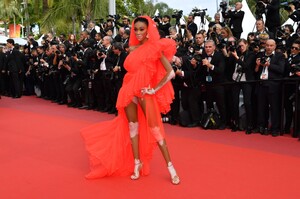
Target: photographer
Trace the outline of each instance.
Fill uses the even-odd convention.
[[[205,52],[202,58],[202,71],[201,73],[205,83],[206,88],[207,102],[209,109],[213,108],[213,102],[216,102],[218,108],[220,113],[220,117],[221,123],[218,129],[225,129],[226,125],[226,114],[225,97],[224,86],[222,85],[225,81],[225,76],[224,72],[225,66],[225,62],[224,57],[221,53],[217,51],[215,42],[212,40],[207,40],[205,43]]]
[[[226,110],[226,125],[232,127],[230,128],[235,129],[235,125],[233,122],[233,105],[232,100],[233,102],[232,95],[232,88],[231,86],[234,81],[232,79],[232,73],[234,72],[235,64],[235,59],[232,55],[232,52],[236,51],[236,41],[235,37],[231,36],[227,38],[224,38],[227,40],[222,39],[221,43],[217,45],[217,47],[222,53],[224,57],[225,62],[225,66],[224,70],[225,80],[228,84],[224,85],[225,94],[224,94]],[[229,32],[231,30],[227,27],[226,27]]]
[[[82,44],[83,53],[81,58],[83,63],[82,63],[80,68],[82,71],[84,78],[83,76],[82,84],[83,90],[84,102],[83,106],[79,107],[79,109],[92,109],[94,105],[95,101],[94,100],[94,91],[93,93],[94,85],[94,81],[96,64],[96,53],[91,47],[91,45],[90,40],[84,40]]]
[[[287,71],[285,75],[287,77],[292,80],[299,79],[300,75],[300,41],[296,40],[292,45],[291,49],[291,53],[286,61],[286,67]],[[295,98],[295,85],[293,84],[285,84],[284,103],[285,110],[285,114],[286,118],[285,121],[284,133],[289,134],[291,133],[291,126],[293,119],[293,105]],[[299,131],[299,122],[294,121],[294,125],[295,129]],[[293,137],[297,137],[298,133],[294,131],[293,133]],[[298,115],[298,119],[300,117],[299,113]]]
[[[222,40],[221,33],[222,26],[219,24],[215,24],[210,32],[208,36],[208,40],[213,40],[217,46],[218,45],[220,44]]]
[[[174,71],[176,75],[171,81],[173,86],[174,92],[174,97],[173,101],[171,105],[171,109],[169,113],[170,119],[169,123],[172,125],[176,125],[179,121],[179,115],[181,102],[181,98],[180,93],[182,92],[183,86],[182,69],[182,57],[176,56],[174,56],[172,60],[172,66]]]
[[[83,61],[80,59],[76,53],[73,53],[70,58],[67,58],[67,60],[63,62],[63,67],[67,70],[69,71],[69,79],[66,83],[66,91],[70,99],[70,103],[67,105],[70,107],[76,107],[78,108],[82,106],[82,101],[80,92],[82,85],[82,81],[84,77],[83,69],[84,65]]]
[[[194,15],[191,15],[191,13],[188,17],[187,22],[187,26],[186,28],[188,31],[189,29],[193,37],[195,37],[196,34],[198,29],[197,25],[194,23]]]
[[[290,2],[288,2],[288,3],[285,7],[284,5],[284,9],[289,13],[289,18],[290,18],[295,22],[299,22],[300,20],[300,11],[298,10],[299,8],[299,2],[298,0],[294,0]]]
[[[270,32],[272,32],[275,36],[277,28],[280,27],[281,23],[280,22],[280,12],[279,14],[280,6],[280,0],[271,0],[273,1],[266,0],[268,1],[264,0],[266,1],[259,1],[259,3],[263,5],[263,6],[266,11],[266,26]]]
[[[187,57],[188,56],[182,57],[182,64],[181,68],[176,67],[181,64],[178,61],[177,64],[175,68],[174,67],[175,73],[175,74],[183,79],[184,85],[183,85],[181,94],[182,104],[183,109],[188,112],[191,120],[191,123],[186,126],[189,127],[195,127],[200,125],[201,115],[201,107],[200,109],[201,101],[201,82],[203,79],[201,68],[201,56],[197,55],[195,55],[191,58]]]
[[[255,24],[256,28],[256,30],[255,35],[257,39],[259,35],[263,33],[268,34],[270,39],[274,39],[275,37],[274,33],[273,33],[269,31],[265,28],[265,24],[263,20],[261,19],[257,19]]]
[[[242,4],[241,2],[237,2],[235,5],[235,9],[233,12],[231,9],[227,12],[222,12],[222,16],[226,19],[230,19],[228,26],[230,27],[232,32],[235,38],[236,37],[238,39],[240,38],[241,34],[243,31],[242,27],[242,23],[244,16],[245,12],[241,10],[242,6]]]
[[[114,73],[113,70],[114,66],[114,55],[112,51],[112,38],[108,36],[104,36],[102,44],[102,48],[101,49],[97,51],[97,68],[95,72],[100,74],[97,74],[97,88],[95,93],[97,102],[98,109],[102,112],[107,112],[111,111],[114,107],[112,99],[112,81]],[[98,81],[98,80],[98,75],[100,79],[100,81]]]
[[[114,59],[114,66],[112,70],[113,70],[112,89],[112,101],[113,107],[107,112],[110,114],[116,114],[117,112],[116,108],[116,103],[118,95],[118,93],[122,85],[123,79],[127,71],[126,70],[124,67],[124,62],[127,56],[127,53],[124,51],[123,46],[121,42],[117,42],[113,44],[112,45],[112,51],[115,56]]]
[[[165,36],[168,36],[169,34],[169,28],[171,27],[170,20],[171,19],[169,15],[164,15],[162,19],[159,24],[158,28],[160,29],[158,30],[162,30],[165,34]]]
[[[58,65],[57,65],[59,77],[58,87],[58,91],[60,98],[61,96],[61,101],[57,103],[61,104],[60,105],[69,103],[68,102],[67,93],[65,88],[68,81],[69,81],[69,77],[70,73],[64,66],[69,59],[69,58],[66,53],[66,48],[64,44],[59,44],[58,46],[59,50],[57,51],[56,52],[56,57]]]
[[[216,24],[219,24],[223,27],[225,27],[225,23],[220,21],[220,16],[221,18],[220,13],[216,13],[214,16],[214,21],[209,22],[208,27],[211,28]]]
[[[273,39],[266,40],[265,53],[261,53],[260,57],[256,59],[256,64],[255,71],[258,75],[261,81],[258,86],[257,90],[258,100],[258,111],[257,124],[259,128],[259,132],[264,135],[268,135],[268,119],[269,107],[270,105],[271,128],[271,132],[272,136],[278,136],[280,131],[280,81],[274,81],[274,79],[279,79],[283,77],[285,64],[285,59],[283,54],[275,51],[276,47],[276,43]]]
[[[202,56],[202,54],[204,51],[204,44],[205,38],[203,34],[201,33],[197,33],[195,39],[194,49],[194,53],[195,55],[199,55]]]
[[[232,127],[232,131],[236,131],[239,126],[239,106],[240,92],[242,89],[243,95],[243,101],[245,107],[246,117],[246,126],[245,133],[250,134],[253,129],[253,113],[252,109],[253,109],[251,101],[252,97],[252,87],[251,83],[245,83],[245,82],[254,80],[255,78],[254,74],[254,70],[256,62],[256,54],[248,50],[248,43],[246,39],[241,39],[237,42],[238,48],[231,52],[231,56],[233,56],[235,60],[234,65],[235,66],[234,71],[232,74],[232,80],[238,83],[233,84],[232,90],[233,108],[233,120],[234,126]],[[239,82],[244,82],[240,84]]]

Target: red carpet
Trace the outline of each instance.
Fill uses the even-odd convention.
[[[98,121],[110,119],[114,116],[93,111],[80,110],[54,104],[48,101],[32,97],[24,97],[17,99],[2,97],[0,104],[0,199],[7,199],[94,199],[105,198],[122,199],[152,198],[225,199],[300,199],[300,142],[296,139],[289,136],[272,137],[255,134],[246,136],[243,132],[233,133],[226,131],[206,131],[199,128],[182,128],[177,126],[165,125],[170,153],[183,183],[178,186],[171,185],[168,173],[161,155],[157,148],[151,166],[151,174],[136,181],[132,181],[127,177],[112,177],[91,181],[84,180],[84,175],[89,171],[87,155],[79,133],[80,129]]]

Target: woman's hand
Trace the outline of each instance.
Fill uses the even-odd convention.
[[[150,89],[150,84],[149,87],[142,88],[141,91],[142,95],[148,94],[149,95],[154,95],[155,93],[155,89],[151,88]]]

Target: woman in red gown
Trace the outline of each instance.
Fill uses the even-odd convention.
[[[166,143],[164,130],[161,118],[161,113],[167,113],[170,109],[170,103],[172,103],[174,92],[170,81],[175,75],[169,61],[176,52],[176,45],[174,41],[170,39],[160,39],[159,33],[155,24],[151,18],[147,16],[136,17],[132,24],[130,39],[129,43],[130,47],[130,53],[127,57],[124,64],[127,72],[124,78],[122,88],[120,89],[116,106],[119,114],[116,118],[110,121],[101,122],[82,130],[82,134],[89,154],[91,172],[85,177],[89,179],[94,179],[106,176],[118,176],[131,175],[131,180],[136,180],[142,175],[148,175],[150,171],[149,164],[154,147],[158,145],[166,162],[171,178],[172,184],[179,184],[180,180],[175,170],[170,157]]]

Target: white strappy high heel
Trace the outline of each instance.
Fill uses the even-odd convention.
[[[141,161],[139,159],[135,159],[135,163],[133,175],[132,173],[131,178],[132,180],[136,180],[139,179],[140,175],[140,170],[142,169],[142,165],[143,165]]]

